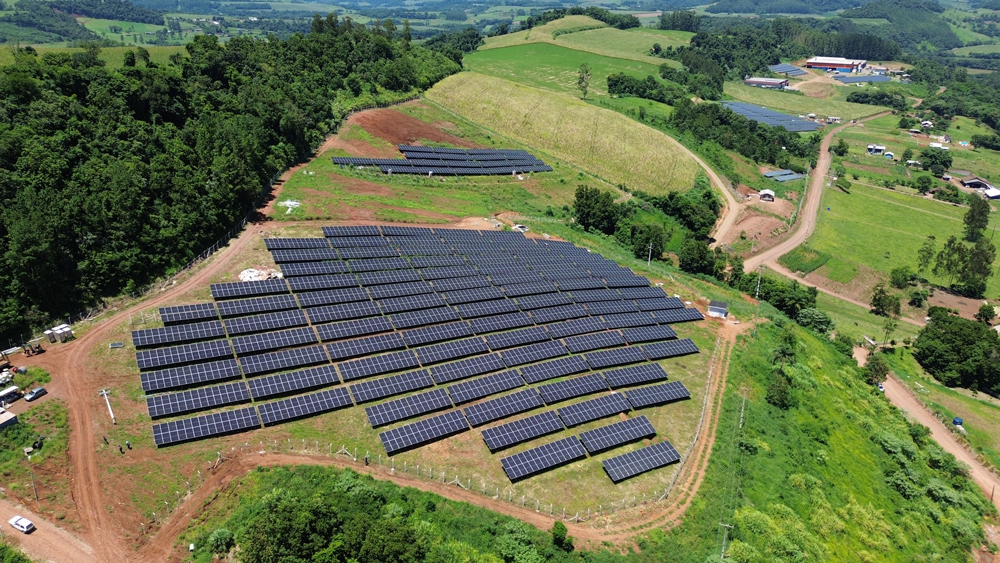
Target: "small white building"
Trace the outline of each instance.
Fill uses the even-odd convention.
[[[1000,199],[1000,189],[994,188],[995,187],[990,187],[985,190],[983,195],[985,199],[992,199],[990,200]]]
[[[709,304],[708,310],[708,314],[710,317],[721,318],[726,318],[728,315],[728,303],[719,301],[712,300]]]
[[[907,160],[906,163],[907,166],[921,166],[921,162],[916,160]]]
[[[933,128],[933,122],[932,122],[928,120],[925,120],[921,122],[921,127],[926,128]]]
[[[759,197],[761,201],[773,202],[775,198],[775,192],[769,189],[764,189],[759,192]]]
[[[883,155],[886,149],[886,146],[870,144],[866,146],[868,154],[873,155]]]
[[[838,123],[842,122],[840,117],[836,117],[830,116],[832,117],[827,117],[826,120],[829,123]]]

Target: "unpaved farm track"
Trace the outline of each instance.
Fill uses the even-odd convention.
[[[369,468],[335,458],[275,454],[246,456],[227,461],[173,513],[150,542],[134,551],[125,537],[135,531],[126,529],[112,518],[102,483],[102,471],[97,453],[99,437],[106,424],[104,418],[94,418],[104,407],[96,393],[107,383],[102,376],[87,367],[88,356],[109,332],[128,318],[132,310],[152,308],[169,302],[189,290],[207,285],[216,275],[233,268],[233,262],[252,241],[266,231],[262,223],[250,223],[243,232],[186,279],[179,280],[167,289],[101,320],[80,338],[68,344],[50,348],[37,362],[58,374],[61,381],[52,385],[66,388],[62,394],[68,404],[71,433],[69,456],[72,469],[72,494],[79,513],[82,541],[65,532],[46,534],[46,541],[74,543],[52,552],[71,561],[164,561],[182,532],[214,492],[258,465],[314,464],[351,467],[400,484],[434,492],[451,499],[468,502],[521,519],[542,529],[550,529],[554,518],[495,500],[463,489]],[[641,530],[661,523],[668,528],[677,524],[690,505],[704,477],[714,441],[728,365],[728,353],[734,343],[738,329],[726,324],[715,363],[718,374],[710,384],[702,434],[696,442],[667,502],[631,508],[640,516],[620,525],[598,529],[592,526],[568,523],[571,534],[583,542],[597,546],[600,542],[627,543]],[[719,178],[709,170],[709,175],[732,203],[729,215],[735,220],[735,202]],[[276,202],[281,185],[301,166],[297,166],[283,173],[271,200]],[[36,558],[51,559],[45,552],[34,552]],[[296,224],[283,221],[282,226]]]

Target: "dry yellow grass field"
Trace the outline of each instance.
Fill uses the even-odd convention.
[[[472,72],[464,72],[446,79],[426,93],[429,100],[485,128],[541,150],[615,184],[657,195],[690,189],[698,166],[674,139],[615,112],[590,105],[571,96],[534,88]]]

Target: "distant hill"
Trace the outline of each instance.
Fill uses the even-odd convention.
[[[799,14],[822,13],[838,10],[854,8],[863,5],[866,0],[721,0],[705,9],[709,13],[720,13]]]
[[[919,0],[875,0],[859,8],[844,11],[840,15],[844,18],[873,19],[885,19],[892,23],[888,25],[874,25],[858,24],[859,31],[869,32],[884,38],[895,40],[905,48],[914,48],[922,42],[926,42],[944,50],[962,46],[962,42],[950,27],[940,16],[945,9],[935,1]]]
[[[125,21],[158,25],[164,25],[164,19],[162,13],[146,8],[137,6],[127,0],[49,0],[52,7],[62,12],[74,15],[80,15],[94,18]]]

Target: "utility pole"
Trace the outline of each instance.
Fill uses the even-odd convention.
[[[110,404],[109,397],[111,392],[107,388],[100,390],[99,395],[103,396],[106,402],[113,425],[117,424],[112,408]]]
[[[34,478],[33,472],[29,472],[31,478],[34,495],[36,502],[40,501],[39,500],[36,486]]]
[[[726,545],[728,538],[728,530],[734,527],[731,525],[720,523],[720,527],[721,525],[724,529],[725,527],[723,540],[722,544],[722,548],[720,556],[720,560],[725,560]]]
[[[647,263],[647,267],[650,267],[651,257],[652,241],[650,241],[648,251]]]
[[[754,327],[753,336],[756,336],[757,323],[757,319],[759,315],[760,301],[759,295],[762,277],[762,271],[763,261],[760,262],[758,269],[758,281],[755,295],[755,299],[758,301],[755,313],[754,320]]]

